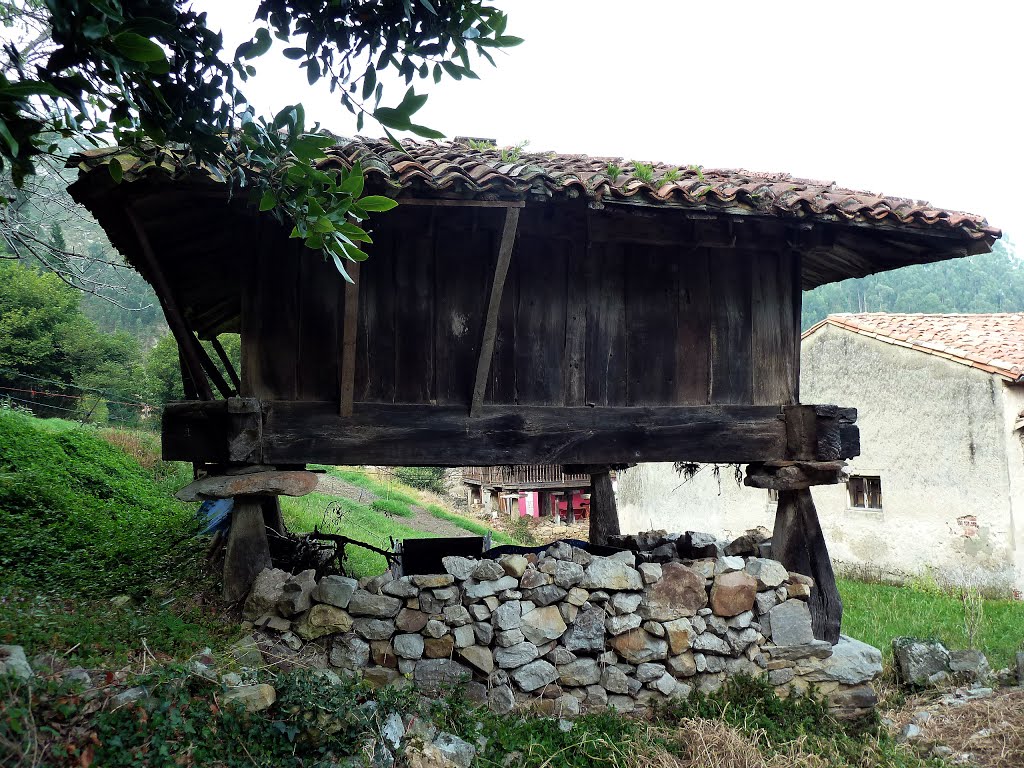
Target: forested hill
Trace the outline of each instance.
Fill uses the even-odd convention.
[[[822,286],[803,294],[802,326],[805,330],[831,313],[846,312],[952,313],[980,313],[1024,311],[1024,264],[1005,239],[996,243],[993,253],[931,264],[914,266]]]

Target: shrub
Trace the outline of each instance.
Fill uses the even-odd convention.
[[[401,482],[414,488],[431,491],[440,494],[444,494],[444,469],[439,467],[395,467],[393,471],[394,476]]]
[[[413,517],[414,513],[408,504],[402,501],[395,499],[377,499],[370,504],[371,508],[376,511],[385,514],[403,517]]]

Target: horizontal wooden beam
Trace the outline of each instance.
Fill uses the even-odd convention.
[[[247,440],[237,440],[232,432],[241,427],[227,418],[225,403],[170,403],[164,410],[163,439],[164,459],[214,463],[260,463],[277,466],[309,463],[405,466],[469,466],[523,464],[574,464],[609,465],[647,461],[682,461],[732,463],[768,462],[793,458],[792,451],[814,458],[819,445],[848,454],[833,419],[817,416],[812,406],[584,407],[518,406],[483,406],[478,417],[470,419],[465,406],[399,405],[356,402],[351,418],[340,417],[335,404],[324,402],[263,401],[260,406],[262,416],[259,434],[248,424]],[[787,420],[798,418],[801,429],[787,428]]]

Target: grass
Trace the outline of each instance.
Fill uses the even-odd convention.
[[[172,655],[218,642],[232,631],[220,616],[214,581],[202,557],[204,544],[190,537],[194,506],[175,501],[172,493],[192,479],[188,465],[160,462],[155,435],[93,428],[59,420],[45,420],[5,410],[0,413],[0,642],[24,645],[30,655],[56,650],[78,663],[123,659],[142,648],[143,639],[153,653]],[[123,594],[132,598],[126,606],[114,607],[109,597]]]
[[[312,531],[315,526],[322,531],[344,535],[384,549],[390,549],[392,539],[418,538],[429,538],[429,534],[404,525],[368,504],[362,504],[351,500],[315,493],[300,498],[281,497],[282,511],[287,526],[291,531],[299,533]],[[347,547],[348,559],[346,565],[350,575],[358,578],[382,573],[388,567],[383,556],[355,546]]]
[[[969,644],[963,601],[958,596],[936,590],[926,590],[905,586],[900,587],[839,579],[838,584],[844,607],[842,632],[881,649],[887,661],[891,660],[891,641],[896,636],[912,636],[922,638],[936,638],[952,649],[966,648]],[[1015,665],[1014,657],[1024,641],[1024,603],[1006,600],[985,600],[983,617],[978,632],[978,647],[985,653],[994,669]]]
[[[491,529],[482,524],[448,511],[436,504],[431,504],[426,507],[427,511],[435,517],[450,522],[463,529],[480,536],[491,535],[493,542],[497,544],[513,544],[517,543],[510,537],[502,532]]]

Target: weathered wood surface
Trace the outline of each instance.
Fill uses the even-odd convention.
[[[816,485],[838,484],[847,480],[846,462],[841,460],[822,462],[773,462],[747,465],[744,486],[778,491],[806,489]]]
[[[503,291],[517,232],[520,212],[519,208],[508,208],[507,210],[497,258],[483,330],[470,409],[470,416],[477,416],[483,403],[496,341],[498,320]]]
[[[254,580],[259,573],[272,565],[267,537],[262,499],[256,496],[237,497],[232,510],[231,524],[226,547],[223,576],[224,590],[224,599],[229,602],[239,601],[247,595]]]
[[[824,537],[810,491],[811,490],[781,490],[772,539],[772,557],[780,562],[790,571],[813,577],[815,583],[811,590],[809,602],[815,639],[838,643],[842,616],[842,604]]]
[[[295,497],[303,496],[313,492],[317,486],[318,478],[314,472],[298,471],[266,471],[235,475],[219,475],[207,476],[194,481],[177,492],[174,496],[181,501],[192,502],[216,499],[224,499],[242,495],[261,495],[274,496],[283,495]]]
[[[610,536],[618,535],[620,531],[615,495],[610,474],[607,470],[592,474],[591,479],[589,540],[594,544],[606,545]]]
[[[483,406],[480,416],[471,420],[465,407],[356,403],[352,417],[342,419],[333,403],[274,401],[261,403],[261,433],[257,447],[247,442],[243,453],[230,454],[227,447],[233,435],[230,421],[217,415],[227,407],[222,403],[171,403],[164,410],[164,458],[178,460],[251,462],[258,454],[262,463],[274,465],[306,463],[459,466],[522,464],[617,464],[642,461],[754,462],[789,459],[789,436],[783,409],[773,406],[714,406],[626,408],[567,408],[555,406]],[[797,448],[802,453],[813,453],[821,438],[817,429]],[[793,406],[784,413],[798,415],[814,406]]]

